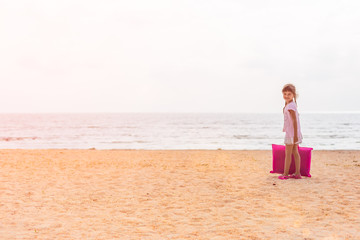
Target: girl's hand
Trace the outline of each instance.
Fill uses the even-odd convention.
[[[295,111],[290,109],[289,111],[293,122],[294,130],[294,144],[298,141],[297,130],[297,120],[296,116]]]

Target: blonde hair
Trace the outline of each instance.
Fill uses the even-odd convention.
[[[296,87],[292,84],[288,84],[284,85],[284,86],[282,90],[283,93],[288,91],[292,93],[293,93],[295,102],[297,104],[296,100],[298,97],[298,95],[296,91]]]

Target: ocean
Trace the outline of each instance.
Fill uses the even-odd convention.
[[[283,144],[284,133],[282,132],[283,122],[283,113],[278,114],[210,113],[92,113],[44,114],[0,114],[0,149],[86,149],[90,148],[101,149],[213,149],[236,150],[271,150],[271,144]],[[360,150],[360,113],[354,113],[304,113],[300,113],[300,122],[304,141],[299,146],[312,147],[316,150]]]

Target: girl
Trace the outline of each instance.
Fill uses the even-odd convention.
[[[299,116],[297,109],[297,105],[296,101],[297,95],[295,86],[291,84],[287,84],[282,88],[283,97],[285,101],[285,107],[283,108],[284,120],[283,132],[286,132],[284,141],[285,145],[285,160],[284,171],[283,175],[282,175],[277,178],[285,180],[289,178],[301,179],[300,168],[300,156],[298,150],[298,146],[302,141],[302,136],[300,127]],[[288,174],[291,162],[291,155],[294,154],[295,164],[296,168],[296,172],[292,176],[288,176]]]

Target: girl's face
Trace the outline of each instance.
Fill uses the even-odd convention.
[[[284,93],[283,91],[283,96],[284,100],[288,103],[293,100],[294,96],[294,95],[293,93],[289,91],[285,91]]]

